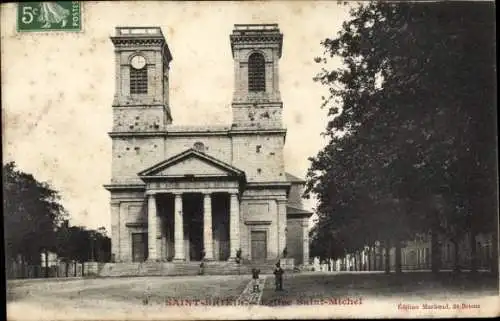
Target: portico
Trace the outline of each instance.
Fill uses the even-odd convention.
[[[151,261],[221,260],[234,259],[237,251],[240,247],[240,191],[245,180],[244,173],[233,167],[211,158],[203,153],[190,148],[189,150],[139,173],[139,177],[146,183],[147,209],[147,259]]]
[[[148,260],[157,261],[164,261],[171,260],[175,261],[196,260],[201,260],[203,251],[205,260],[220,260],[226,257],[234,260],[236,251],[240,248],[239,235],[240,226],[239,203],[239,196],[237,190],[211,189],[185,189],[181,190],[155,190],[147,192],[148,206],[147,216],[148,220],[147,228],[148,238]],[[226,212],[218,212],[217,220],[213,221],[212,203],[217,203],[220,209],[224,210],[221,200],[227,197],[229,205]],[[196,212],[197,206],[197,198],[202,200],[202,213]],[[173,245],[170,239],[169,231],[173,231]],[[168,206],[168,202],[173,198],[173,207]],[[165,206],[162,210],[158,209],[158,204]],[[217,233],[214,238],[214,228]],[[228,241],[224,236],[228,234]]]

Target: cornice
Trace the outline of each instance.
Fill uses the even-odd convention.
[[[111,37],[111,39],[112,43],[116,46],[124,47],[137,46],[158,45],[162,46],[166,43],[164,38],[160,37],[151,37],[146,36],[142,37],[125,37],[122,36],[118,37]]]
[[[113,132],[108,132],[109,137],[113,138],[128,137],[153,137],[158,136],[163,137],[167,136],[167,133],[163,131],[140,132],[115,132],[111,131]]]
[[[259,108],[267,108],[272,107],[279,108],[283,108],[283,102],[281,101],[273,101],[265,99],[255,99],[253,100],[249,99],[245,99],[247,100],[243,100],[233,101],[231,104],[233,108],[246,108],[250,107]]]
[[[283,34],[276,31],[251,31],[247,32],[239,32],[235,34],[234,33],[230,35],[230,39],[232,52],[234,58],[235,45],[243,45],[250,44],[253,46],[261,44],[273,44],[278,45],[278,57],[282,57],[282,52]]]
[[[166,132],[166,136],[173,137],[177,137],[196,136],[228,136],[230,132],[229,130],[207,130],[205,131],[201,130],[187,131],[178,130],[174,131],[168,131]]]
[[[277,189],[285,188],[289,188],[291,185],[291,183],[286,181],[273,181],[269,182],[248,182],[247,184],[247,188],[256,188],[254,189],[261,188],[279,188]]]
[[[287,131],[285,128],[267,129],[252,129],[246,128],[236,129],[231,129],[226,130],[204,131],[161,131],[139,132],[126,132],[112,131],[107,133],[111,138],[128,137],[179,137],[202,136],[223,136],[252,135],[273,134],[286,135]]]
[[[128,227],[147,227],[149,223],[140,221],[138,222],[129,222],[125,224],[127,228]]]
[[[261,128],[262,129],[255,129],[243,128],[237,129],[233,128],[229,131],[231,135],[250,135],[271,134],[279,134],[286,135],[287,131],[287,129],[283,128],[265,129]]]
[[[265,221],[250,220],[246,220],[245,222],[244,220],[244,224],[247,225],[271,225],[272,221],[265,220]]]
[[[145,184],[107,184],[102,186],[109,191],[129,190],[138,190],[142,191],[145,190],[146,186]]]
[[[235,35],[231,35],[231,41],[235,42],[242,42],[240,43],[250,42],[254,43],[255,42],[281,42],[284,36],[280,33],[268,34],[258,33],[250,34],[246,33],[246,34]]]
[[[162,107],[167,109],[169,108],[166,104],[159,102],[155,102],[146,104],[142,103],[126,103],[119,102],[121,103],[115,102],[112,105],[113,108],[124,108],[137,107],[141,108],[146,109],[153,107]]]

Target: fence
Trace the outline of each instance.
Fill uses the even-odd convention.
[[[46,267],[43,265],[31,265],[13,262],[10,262],[5,269],[7,279],[37,278],[55,278],[72,277],[95,276],[103,263],[91,262],[79,263],[81,262],[70,262],[66,263],[62,262],[57,264]]]

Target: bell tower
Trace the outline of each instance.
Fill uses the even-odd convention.
[[[232,126],[238,128],[260,128],[271,129],[282,128],[282,103],[279,88],[279,59],[281,58],[283,37],[277,24],[236,24],[230,37],[231,46],[234,63],[234,72],[235,80],[232,106],[233,118]]]
[[[115,94],[113,104],[113,132],[155,132],[164,130],[166,125],[170,124],[172,120],[169,103],[169,67],[172,57],[165,39],[159,27],[116,27],[115,36],[110,37],[115,49]]]
[[[136,173],[164,159],[165,153],[165,138],[166,126],[172,123],[169,101],[169,65],[172,60],[171,52],[159,27],[116,27],[115,34],[111,38],[115,51],[115,93],[112,106],[113,122],[112,128],[109,134],[112,140],[112,183],[134,183],[138,184],[143,183]]]

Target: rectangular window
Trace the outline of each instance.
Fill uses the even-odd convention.
[[[138,69],[130,68],[130,93],[133,94],[147,94],[147,89],[148,85],[147,78],[147,68]]]

